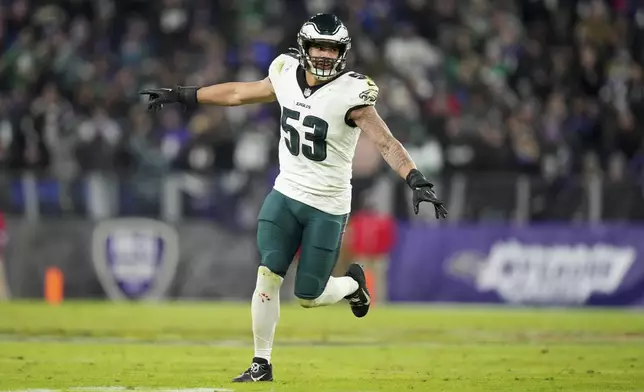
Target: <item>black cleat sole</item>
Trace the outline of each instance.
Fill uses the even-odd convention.
[[[361,318],[367,315],[369,311],[371,300],[370,294],[366,282],[366,278],[363,267],[358,264],[354,263],[349,266],[345,275],[350,277],[357,281],[359,286],[357,291],[346,298],[349,302],[352,312],[355,317]]]

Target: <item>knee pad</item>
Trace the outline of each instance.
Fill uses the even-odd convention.
[[[275,273],[265,266],[260,266],[258,269],[256,288],[262,291],[272,292],[279,291],[280,288],[284,279],[279,275]]]
[[[301,300],[308,300],[312,301],[318,298],[323,293],[325,288],[326,282],[322,282],[319,278],[313,275],[305,273],[302,273],[296,276],[295,282],[294,293],[297,298]]]
[[[273,250],[271,251],[266,251],[262,252],[261,262],[261,266],[267,269],[273,273],[282,277],[286,275],[291,262],[288,258],[284,251],[277,250]]]
[[[315,299],[306,299],[298,298],[300,306],[301,306],[305,308],[312,308],[317,306],[317,298]]]
[[[324,290],[324,286],[320,285],[318,280],[313,278],[309,277],[309,279],[302,279],[302,275],[296,279],[295,290],[294,294],[298,299],[300,306],[307,308],[311,308],[319,306],[318,299],[322,294]]]
[[[272,278],[277,277],[281,278],[281,276],[280,276],[274,272],[269,268],[266,266],[262,265],[258,267],[258,275],[263,275]]]

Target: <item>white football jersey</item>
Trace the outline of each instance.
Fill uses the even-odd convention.
[[[279,150],[280,172],[274,184],[274,189],[291,198],[330,214],[339,215],[350,213],[351,203],[351,190],[352,162],[360,131],[348,117],[351,110],[370,105],[375,105],[378,95],[378,88],[370,78],[354,72],[345,72],[323,84],[311,87],[306,83],[304,70],[297,59],[289,55],[280,55],[270,64],[269,77],[281,108],[281,132]]]

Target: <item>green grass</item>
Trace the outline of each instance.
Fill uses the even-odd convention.
[[[229,380],[248,366],[252,353],[249,304],[223,303],[179,303],[131,304],[68,302],[58,307],[28,302],[0,303],[0,391],[42,388],[63,390],[76,387],[109,386],[156,389],[165,388],[222,388],[238,391],[527,391],[644,391],[644,312],[621,310],[570,310],[431,307],[375,307],[365,319],[354,319],[346,305],[304,310],[290,304],[283,306],[274,349],[275,382],[271,384],[236,385]]]

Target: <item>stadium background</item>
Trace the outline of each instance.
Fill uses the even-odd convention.
[[[354,163],[354,218],[346,239],[340,267],[351,260],[390,260],[386,287],[391,299],[401,301],[489,302],[641,305],[644,301],[643,197],[644,45],[644,7],[637,1],[352,0],[278,0],[50,1],[8,0],[1,4],[0,118],[0,207],[6,218],[5,278],[13,298],[41,298],[48,267],[62,269],[67,298],[104,298],[116,264],[135,253],[132,277],[120,273],[121,289],[136,297],[145,295],[157,273],[172,276],[164,295],[173,298],[248,299],[253,290],[257,261],[254,234],[256,213],[275,176],[280,111],[277,104],[224,108],[202,106],[193,110],[170,106],[154,117],[138,93],[143,88],[263,79],[270,61],[295,43],[296,32],[309,14],[334,11],[347,25],[354,41],[348,67],[371,76],[380,87],[379,111],[445,200],[451,213],[448,222],[437,222],[427,205],[418,217],[410,213],[410,194],[367,139],[361,138]],[[97,240],[97,227],[103,222],[126,217],[150,218],[170,225],[180,239],[176,269],[167,269],[169,255],[142,246],[115,249],[109,233]],[[107,277],[101,278],[98,265],[104,265]],[[115,221],[115,227],[127,228],[125,221]],[[283,295],[291,296],[288,281]]]

